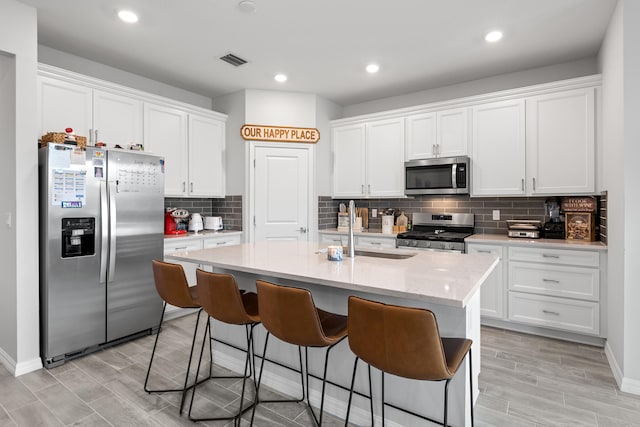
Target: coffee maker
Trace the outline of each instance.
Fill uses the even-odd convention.
[[[560,212],[560,203],[558,198],[552,198],[545,201],[545,206],[546,214],[550,219],[543,225],[543,234],[544,238],[557,239],[565,239],[565,224],[563,220],[563,217]]]

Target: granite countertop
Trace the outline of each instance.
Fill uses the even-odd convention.
[[[193,240],[206,238],[211,237],[217,237],[239,235],[243,233],[242,231],[230,230],[212,231],[214,230],[204,230],[197,233],[193,232],[188,232],[187,234],[179,235],[164,235],[165,241],[172,241]]]
[[[465,307],[498,263],[498,258],[488,255],[457,254],[438,252],[391,249],[376,252],[407,254],[415,255],[406,259],[391,259],[359,255],[354,258],[345,257],[342,261],[328,261],[326,253],[318,252],[327,245],[316,242],[292,241],[263,241],[230,246],[166,254],[165,258],[202,264],[229,270],[323,285],[333,287],[382,295],[413,299],[460,308]]]
[[[514,238],[501,234],[475,234],[465,238],[465,243],[497,243],[502,244],[507,243],[510,245],[538,247],[553,247],[561,249],[596,250],[607,251],[607,245],[602,242],[596,241],[592,242],[586,241],[579,241],[560,239],[538,239]]]

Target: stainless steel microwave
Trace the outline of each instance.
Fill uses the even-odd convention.
[[[458,156],[456,157],[451,157],[416,160],[405,162],[405,195],[435,195],[458,194],[469,194],[470,172],[468,156]]]

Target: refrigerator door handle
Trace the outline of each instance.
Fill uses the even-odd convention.
[[[107,220],[108,216],[108,209],[107,186],[105,181],[100,181],[100,201],[101,223],[101,235],[100,270],[100,283],[105,283],[107,274],[107,265],[108,253],[107,255],[108,246],[109,224]]]
[[[116,183],[112,182],[109,182],[109,256],[109,264],[108,279],[113,282],[114,278],[115,272],[116,254],[116,196],[117,190]]]

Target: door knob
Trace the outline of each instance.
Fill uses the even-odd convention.
[[[307,228],[305,227],[300,227],[299,230],[301,233],[305,233],[307,232]]]

